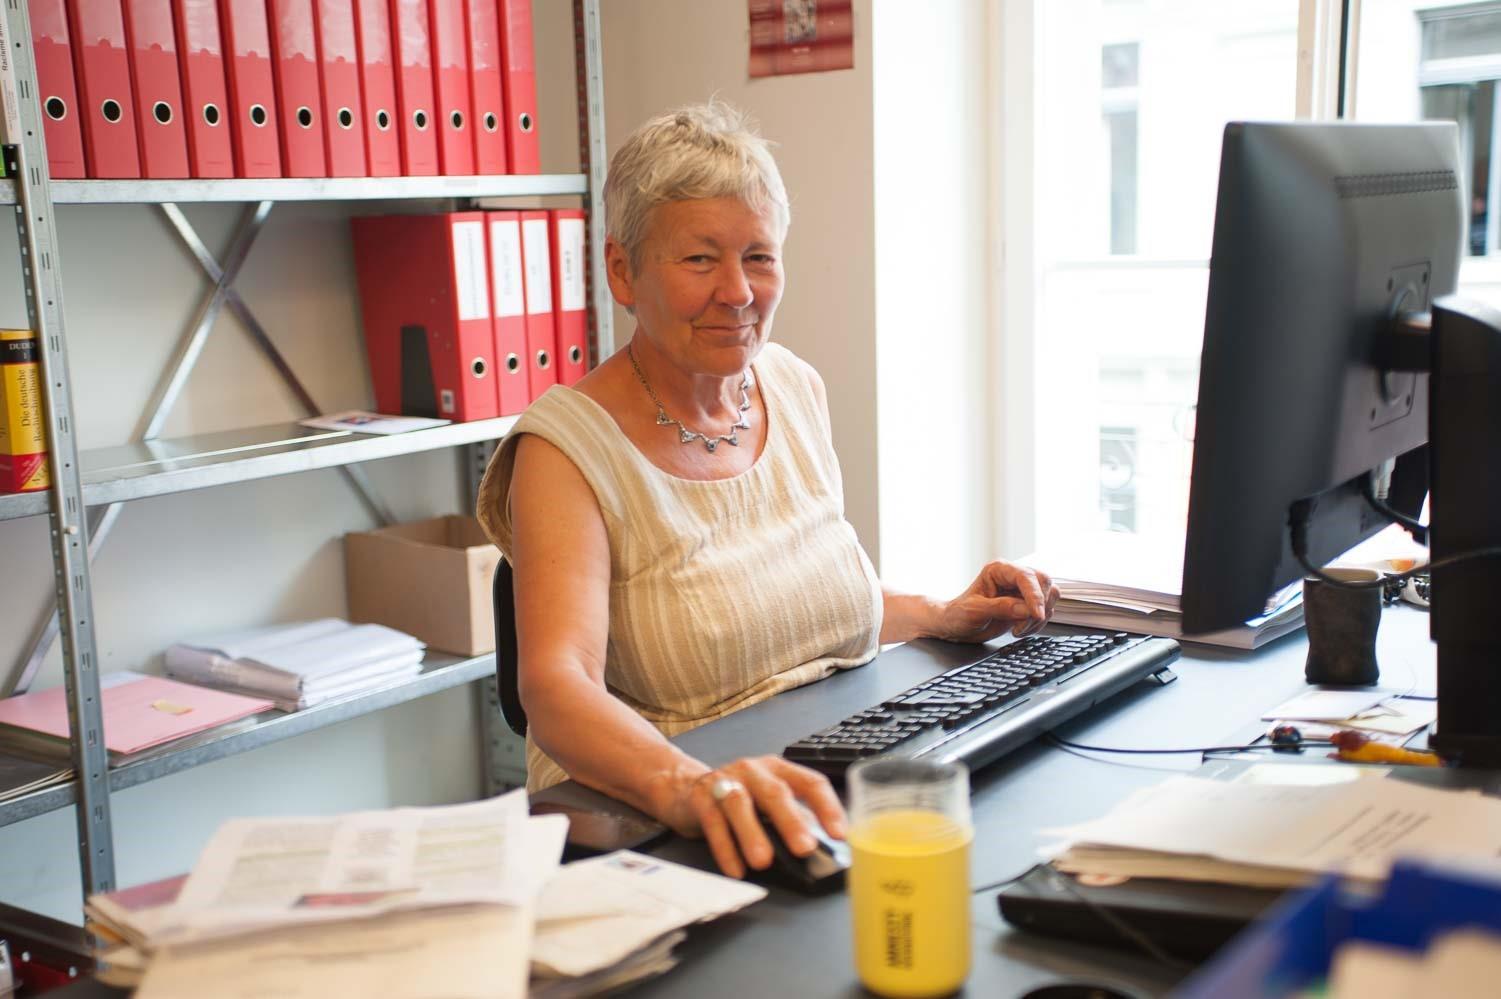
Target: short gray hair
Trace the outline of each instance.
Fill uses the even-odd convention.
[[[790,207],[784,185],[770,150],[770,143],[756,132],[747,115],[722,101],[712,100],[707,104],[689,105],[648,120],[633,133],[612,157],[604,190],[607,233],[623,246],[634,268],[639,267],[639,254],[653,209],[664,202],[735,196],[758,212],[770,207],[784,234],[790,222]]]

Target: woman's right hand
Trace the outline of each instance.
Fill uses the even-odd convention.
[[[793,855],[804,856],[814,851],[817,844],[807,824],[815,818],[832,838],[844,839],[848,817],[828,780],[820,773],[776,756],[746,757],[712,770],[701,764],[682,768],[666,776],[657,797],[656,815],[681,835],[705,837],[718,866],[728,877],[743,878],[747,864],[758,871],[769,867],[774,852],[763,822],[774,826]]]

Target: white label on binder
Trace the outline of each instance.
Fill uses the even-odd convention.
[[[558,255],[561,272],[560,279],[560,309],[565,312],[580,311],[585,308],[585,284],[583,268],[585,232],[583,219],[564,218],[558,220]]]
[[[533,315],[551,313],[552,301],[550,274],[548,223],[546,218],[524,220],[522,224],[524,252],[526,305],[527,313]]]
[[[485,239],[483,223],[478,221],[453,223],[452,230],[455,276],[460,321],[486,319],[490,316],[486,269]]]
[[[490,242],[492,277],[496,318],[503,318],[523,315],[525,310],[522,280],[521,233],[519,222],[514,218],[490,220]]]

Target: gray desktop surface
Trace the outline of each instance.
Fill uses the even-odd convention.
[[[694,929],[680,950],[681,964],[671,973],[630,990],[631,996],[696,997],[704,995],[834,997],[865,996],[853,973],[847,897],[843,892],[813,899],[774,887],[766,900],[728,918]],[[1304,636],[1300,630],[1252,653],[1188,644],[1174,669],[1181,679],[1163,688],[1141,684],[1059,729],[1069,741],[1120,747],[1182,747],[1216,745],[1265,728],[1258,715],[1303,689]],[[1200,756],[1085,758],[1037,741],[972,775],[972,808],[976,832],[971,861],[971,886],[988,886],[1020,874],[1034,863],[1043,829],[1095,817],[1134,790],[1199,766]],[[783,746],[950,666],[973,660],[974,648],[924,640],[887,650],[873,663],[787,693],[674,739],[699,758],[715,764],[749,754],[778,752]],[[1012,930],[998,915],[995,887],[972,896],[973,969],[963,995],[1005,998],[1054,982],[1081,981],[1124,987],[1148,996],[1164,994],[1187,973],[1131,953],[1047,938]],[[1382,682],[1406,690],[1411,670],[1432,669],[1426,613],[1400,606],[1386,611],[1380,649],[1392,665]],[[702,843],[675,838],[649,852],[708,870],[714,865]]]

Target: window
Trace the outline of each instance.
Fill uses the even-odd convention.
[[[1029,0],[1037,38],[1034,53],[1035,120],[1031,159],[1036,316],[1030,328],[1036,372],[1033,542],[1040,550],[1075,542],[1081,534],[1125,531],[1164,537],[1164,544],[1180,545],[1187,509],[1193,419],[1222,131],[1227,120],[1292,118],[1296,111],[1300,14],[1316,0],[1071,0]]]
[[[1101,80],[1103,122],[1106,129],[1110,199],[1109,253],[1119,255],[1135,253],[1136,239],[1138,114],[1137,109],[1140,49],[1138,42],[1108,44],[1103,46]]]
[[[1355,119],[1374,121],[1449,120],[1457,123],[1460,135],[1461,169],[1468,207],[1467,257],[1460,268],[1460,292],[1501,307],[1501,120],[1497,104],[1501,92],[1501,2],[1438,3],[1415,0],[1361,0],[1353,109]]]

